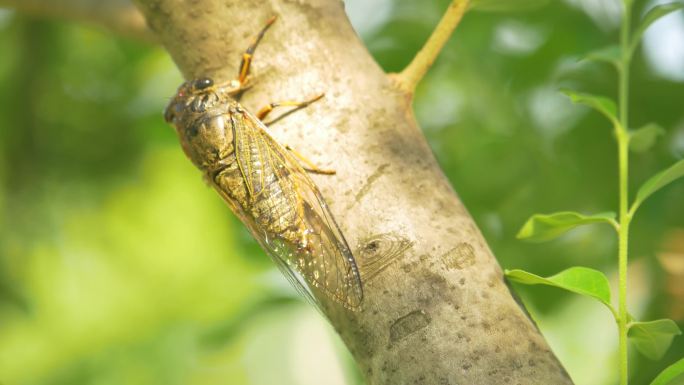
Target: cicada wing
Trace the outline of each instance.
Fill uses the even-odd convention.
[[[251,124],[252,117],[248,115],[240,113],[231,115],[233,127],[240,129],[234,129],[234,138],[236,158],[250,196],[254,197],[262,193],[265,187],[265,179],[266,158],[269,152],[268,145],[260,136],[258,125]]]
[[[320,309],[320,304],[315,298],[303,276],[289,266],[288,262],[291,258],[287,257],[294,252],[294,248],[273,234],[271,234],[256,224],[253,218],[245,213],[244,209],[230,198],[221,188],[218,188],[219,193],[231,207],[233,211],[240,220],[247,228],[252,235],[271,258],[278,268],[299,294],[303,296],[308,302]]]
[[[321,305],[312,292],[303,276],[289,265],[287,255],[295,251],[291,247],[281,240],[276,238],[261,237],[255,236],[264,250],[268,251],[267,252],[278,268],[299,294],[303,296],[306,300],[320,310]]]
[[[268,170],[273,173],[274,182],[281,186],[286,186],[293,191],[288,195],[289,203],[295,210],[298,221],[302,226],[303,237],[300,243],[287,245],[294,251],[283,256],[287,266],[302,275],[307,284],[317,288],[336,301],[351,309],[358,308],[363,298],[362,283],[357,265],[346,241],[318,188],[293,156],[272,138],[268,135],[263,124],[248,112],[244,112],[244,124],[253,130],[253,134],[258,134],[259,148],[266,148],[265,156],[260,158],[265,162],[262,171]],[[283,255],[275,250],[269,250],[272,254]],[[263,180],[269,180],[271,175],[265,174]],[[265,248],[269,248],[273,242],[266,242]]]

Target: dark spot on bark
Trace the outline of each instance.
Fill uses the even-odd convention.
[[[390,327],[390,342],[395,343],[422,329],[426,328],[431,322],[429,315],[422,310],[416,310],[403,316],[396,320]]]
[[[447,269],[456,269],[460,270],[474,265],[476,260],[475,250],[469,243],[461,242],[442,256],[441,259]]]
[[[528,346],[528,351],[533,352],[538,351],[539,349],[538,345],[534,342],[530,342]]]
[[[367,282],[373,279],[393,263],[397,259],[403,256],[408,249],[414,244],[409,240],[395,233],[385,233],[371,236],[361,241],[357,254],[361,263],[360,269],[363,281]]]
[[[385,171],[390,165],[386,163],[381,165],[369,176],[364,184],[358,191],[354,199],[350,204],[347,209],[349,209],[362,200],[363,197],[370,191],[372,186],[378,179],[384,175]]]
[[[463,332],[457,332],[457,338],[459,341],[463,340],[467,342],[470,342],[471,340],[470,336],[469,336]]]

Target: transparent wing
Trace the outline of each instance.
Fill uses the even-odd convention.
[[[317,288],[336,301],[351,309],[358,309],[363,297],[362,285],[357,265],[344,237],[317,187],[304,170],[288,151],[267,134],[264,124],[245,111],[233,117],[233,123],[239,126],[235,134],[237,160],[250,191],[259,199],[269,199],[269,195],[274,195],[273,212],[280,213],[292,221],[286,236],[274,232],[257,225],[254,218],[245,222],[263,247],[271,256],[279,267],[300,292],[313,299],[312,287]],[[281,220],[275,214],[272,220]]]

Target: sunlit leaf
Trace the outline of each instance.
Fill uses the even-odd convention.
[[[506,270],[505,273],[509,280],[528,285],[535,285],[539,284],[552,286],[596,299],[606,305],[615,315],[615,312],[610,303],[611,294],[608,280],[602,272],[592,269],[584,267],[572,267],[555,275],[545,278],[519,269],[511,270]]]
[[[537,242],[546,241],[555,238],[572,229],[578,226],[597,223],[607,223],[614,226],[616,214],[612,212],[608,212],[591,215],[585,215],[575,212],[558,212],[551,214],[536,214],[529,218],[518,233],[516,238]]]
[[[621,48],[617,45],[612,45],[588,53],[582,60],[590,61],[601,62],[607,63],[612,65],[616,68],[620,68],[621,54]]]
[[[675,2],[671,3],[658,5],[650,9],[643,18],[640,24],[633,34],[631,45],[632,51],[638,44],[643,34],[648,28],[648,27],[659,19],[670,13],[684,8],[684,2]]]
[[[633,206],[632,211],[636,210],[648,197],[663,187],[679,178],[684,177],[684,159],[679,161],[667,169],[655,175],[645,182],[638,191]]]
[[[665,134],[665,130],[660,126],[654,123],[650,123],[634,131],[630,132],[630,140],[629,145],[631,150],[638,153],[644,152],[651,148],[655,143],[658,137]]]
[[[649,385],[665,385],[672,384],[672,380],[679,378],[681,379],[684,374],[684,358],[680,359],[680,360],[669,366],[660,373]]]
[[[674,337],[681,334],[681,332],[675,322],[669,319],[660,319],[658,320],[643,322],[635,322],[631,324],[628,332],[628,336],[636,348],[646,357],[653,360],[660,360],[671,344]]]
[[[496,12],[507,12],[524,11],[541,7],[549,3],[549,0],[472,0],[470,6],[470,8],[474,10]]]
[[[579,93],[566,89],[561,90],[561,92],[568,96],[573,103],[585,105],[592,108],[606,116],[615,126],[619,124],[617,117],[617,108],[615,102],[607,97],[599,96],[583,93]]]

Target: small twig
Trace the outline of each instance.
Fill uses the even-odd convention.
[[[71,20],[102,27],[117,34],[153,43],[157,40],[147,26],[144,17],[129,0],[63,0],[59,1],[51,0],[0,0],[0,7],[6,7],[22,13],[42,17],[59,18]]]
[[[449,7],[427,41],[408,66],[401,73],[391,75],[398,87],[407,93],[412,95],[417,85],[434,62],[448,40],[454,30],[460,22],[464,14],[468,8],[469,0],[453,0]]]

